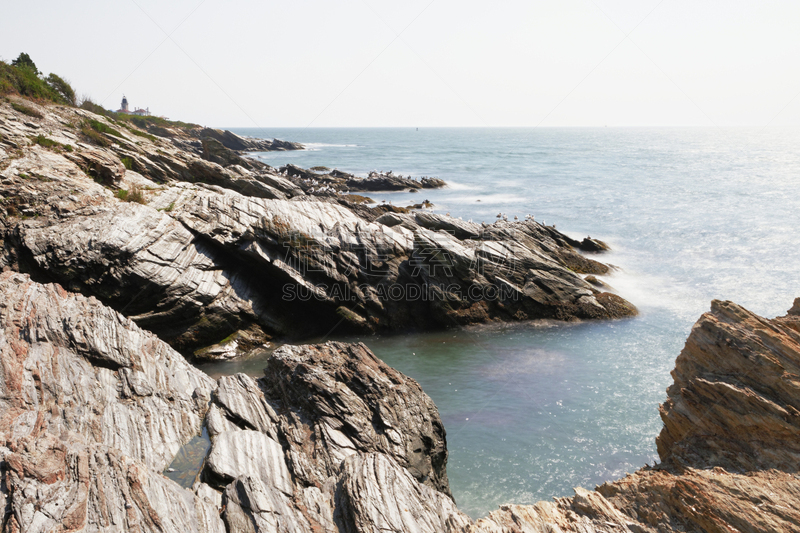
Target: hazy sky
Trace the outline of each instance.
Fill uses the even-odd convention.
[[[124,92],[133,107],[149,107],[153,113],[213,126],[411,126],[750,126],[754,127],[800,125],[800,1],[711,0],[561,0],[539,1],[406,0],[401,2],[371,0],[315,1],[128,0],[28,1],[0,0],[0,58],[10,61],[23,51],[29,53],[42,71],[59,73],[104,106],[116,109]]]

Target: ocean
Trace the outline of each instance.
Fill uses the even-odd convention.
[[[232,129],[241,135],[297,141],[309,146],[306,151],[261,153],[254,156],[271,165],[325,166],[363,175],[374,169],[398,174],[442,177],[449,185],[446,189],[369,195],[376,201],[404,205],[430,200],[436,212],[490,224],[499,212],[524,219],[528,214],[578,239],[588,235],[606,241],[613,250],[597,258],[620,268],[603,279],[641,310],[637,318],[606,322],[505,324],[399,336],[360,337],[384,361],[417,380],[435,402],[445,423],[450,453],[448,473],[458,507],[477,519],[504,503],[526,504],[572,494],[572,486],[593,487],[658,460],[654,441],[661,427],[657,406],[665,399],[675,361],[693,324],[714,299],[730,299],[768,318],[784,314],[800,291],[800,247],[794,233],[800,221],[800,130],[570,128],[310,129]],[[242,371],[259,377],[264,362],[252,360],[202,366],[212,375]]]

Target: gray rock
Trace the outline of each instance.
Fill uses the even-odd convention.
[[[342,531],[348,533],[379,533],[383,532],[400,533],[452,533],[466,531],[472,524],[472,520],[457,509],[453,501],[445,495],[415,481],[411,475],[386,455],[377,453],[351,455],[344,462],[336,496],[336,521]]]
[[[0,449],[0,469],[4,474],[5,531],[182,531],[223,533],[224,527],[214,504],[201,499],[160,474],[183,444],[199,433],[214,382],[189,364],[169,346],[96,300],[68,293],[56,285],[40,285],[21,273],[0,273],[0,364],[2,368],[0,408],[0,440],[7,446]]]

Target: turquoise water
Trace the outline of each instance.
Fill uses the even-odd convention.
[[[614,250],[603,258],[623,270],[604,279],[641,309],[636,319],[599,323],[561,324],[518,324],[405,336],[361,338],[386,362],[418,380],[439,408],[447,430],[450,455],[448,470],[454,495],[461,508],[476,518],[504,503],[528,503],[571,494],[574,486],[588,487],[619,477],[657,459],[654,440],[661,427],[657,409],[671,380],[669,373],[692,325],[713,298],[733,300],[765,316],[783,315],[800,291],[800,248],[794,235],[800,211],[800,130],[638,129],[586,129],[238,129],[237,133],[309,143],[310,151],[257,154],[268,164],[322,165],[364,175],[374,168],[414,176],[439,176],[451,185],[444,190],[372,195],[375,200],[405,205],[427,198],[436,204],[435,211],[491,223],[498,212],[523,218],[527,213],[575,237],[592,236],[607,241]],[[263,363],[256,360],[208,366],[209,373],[245,371],[258,376]]]

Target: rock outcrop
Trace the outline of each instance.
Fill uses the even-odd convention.
[[[39,285],[23,274],[8,272],[0,274],[0,464],[4,502],[3,531],[183,531],[223,533],[224,529],[214,505],[160,475],[183,444],[199,434],[214,382],[189,364],[165,343],[94,299],[68,293],[56,285]]]
[[[719,532],[743,531],[766,532],[800,530],[800,458],[798,442],[800,391],[800,335],[797,328],[800,305],[799,298],[787,316],[769,320],[758,316],[733,303],[714,301],[710,312],[703,315],[694,326],[672,374],[675,380],[660,411],[664,426],[657,440],[661,463],[599,487],[595,493],[576,488],[576,496],[530,506],[505,506],[474,524],[473,532],[604,532],[627,531],[660,533],[678,531]]]
[[[281,174],[293,179],[298,185],[307,191],[320,190],[327,190],[335,192],[368,192],[412,190],[441,188],[446,186],[446,182],[438,178],[424,177],[417,179],[396,175],[391,172],[386,173],[372,172],[365,178],[337,170],[331,171],[327,169],[317,171],[304,169],[295,165],[289,164],[279,169]]]
[[[636,314],[635,308],[619,296],[599,290],[585,281],[581,275],[609,273],[609,266],[578,253],[581,248],[594,250],[596,240],[579,242],[533,220],[482,225],[428,212],[400,213],[360,206],[314,191],[302,180],[254,162],[248,169],[224,143],[240,142],[227,135],[204,136],[206,153],[183,149],[185,139],[156,137],[77,108],[43,107],[43,117],[31,126],[7,105],[0,105],[0,144],[13,151],[0,156],[0,194],[2,198],[0,266],[27,272],[40,281],[56,281],[69,289],[96,297],[189,355],[237,334],[266,341],[274,337],[296,339],[325,334],[335,328],[339,334],[438,328],[497,320],[618,318]],[[107,146],[89,145],[90,139],[65,125],[90,120],[120,130],[99,135]],[[230,356],[230,350],[219,347],[202,351],[203,357]],[[56,142],[48,147],[31,141],[34,133]]]
[[[0,528],[10,532],[88,531],[297,532],[560,532],[796,531],[800,526],[800,468],[797,440],[800,355],[800,298],[785,317],[765,320],[730,302],[718,302],[697,322],[678,360],[661,414],[665,425],[657,442],[662,462],[590,491],[576,488],[576,496],[530,506],[506,505],[475,523],[456,508],[447,483],[445,431],[435,407],[416,382],[383,364],[362,344],[330,343],[312,346],[284,346],[274,351],[260,380],[241,374],[212,381],[160,340],[95,299],[34,282],[26,274],[0,273],[0,503],[4,507]],[[199,434],[203,420],[213,443],[191,491],[160,474],[182,446]]]
[[[421,531],[440,531],[439,524],[470,524],[469,518],[458,512],[452,499],[445,469],[447,457],[444,426],[432,401],[414,381],[381,362],[362,344],[329,343],[315,346],[284,346],[276,350],[268,361],[265,376],[257,381],[242,374],[219,379],[207,420],[213,444],[202,476],[205,482],[223,491],[224,517],[231,530],[248,523],[257,524],[256,531],[370,531],[388,526],[380,521],[386,519],[398,532],[407,530],[408,522],[424,517],[427,525]],[[396,493],[385,493],[391,482]]]

